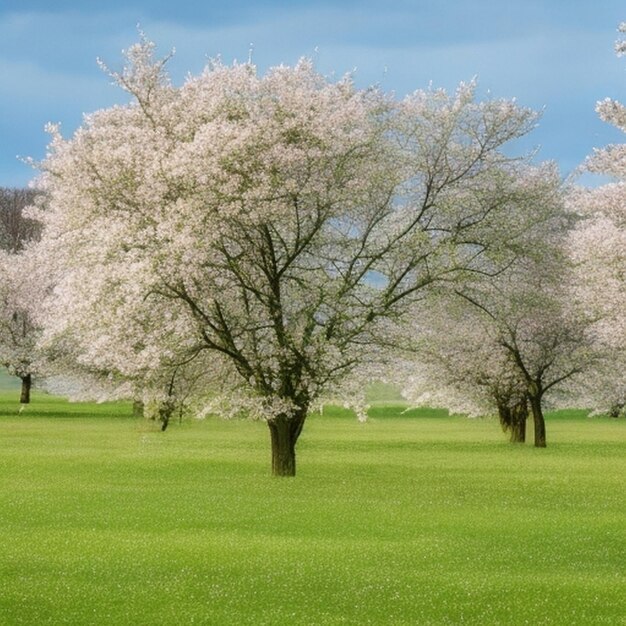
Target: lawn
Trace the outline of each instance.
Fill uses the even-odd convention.
[[[413,411],[400,415],[400,409],[377,407],[365,425],[336,409],[310,418],[298,446],[298,476],[294,479],[270,478],[269,437],[264,423],[212,419],[175,424],[160,434],[153,423],[130,417],[130,405],[77,405],[35,394],[34,403],[18,415],[13,392],[0,396],[0,624],[214,624],[218,625],[347,624],[581,624],[626,625],[626,421],[584,417],[581,412],[548,416],[548,449],[508,444],[496,421],[453,418],[437,411]]]

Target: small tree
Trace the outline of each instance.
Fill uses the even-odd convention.
[[[111,76],[135,98],[133,104],[92,113],[72,139],[66,142],[55,129],[41,184],[48,194],[47,236],[64,268],[49,326],[59,328],[57,310],[64,313],[63,332],[72,331],[84,348],[83,361],[101,357],[80,338],[82,329],[100,324],[92,284],[107,281],[110,299],[175,312],[173,318],[137,335],[123,355],[128,361],[160,352],[168,328],[189,351],[210,351],[215,376],[229,389],[228,399],[266,419],[270,434],[274,475],[295,475],[295,446],[312,402],[367,358],[373,358],[386,327],[435,284],[470,271],[491,271],[510,261],[509,241],[534,218],[508,209],[535,192],[518,184],[520,161],[504,154],[501,146],[531,129],[537,115],[508,101],[475,102],[473,84],[461,85],[454,96],[439,90],[419,91],[399,103],[377,90],[357,91],[349,78],[331,84],[305,60],[293,68],[278,66],[261,78],[251,64],[227,67],[217,62],[179,88],[171,86],[162,61],[153,60],[153,44],[143,40],[128,51],[128,67]],[[106,327],[125,326],[129,319],[110,310]],[[98,342],[105,347],[109,338],[103,333]]]
[[[574,346],[576,339],[558,335],[564,327],[567,294],[563,286],[568,274],[567,259],[562,249],[572,218],[564,207],[562,186],[558,172],[552,164],[535,168],[531,167],[519,172],[518,186],[532,189],[523,202],[511,203],[509,207],[511,223],[517,213],[519,227],[509,242],[509,250],[514,254],[500,272],[479,271],[470,280],[441,289],[437,298],[423,303],[415,312],[409,327],[417,342],[416,367],[419,373],[407,386],[406,394],[420,403],[434,403],[456,412],[474,415],[497,414],[504,430],[510,432],[512,442],[525,442],[526,421],[531,407],[535,421],[536,445],[545,445],[545,429],[541,404],[549,369],[568,367],[561,355],[552,364],[549,346],[564,343]],[[580,365],[576,351],[574,371]],[[530,223],[521,217],[530,215],[534,219]],[[559,382],[550,380],[550,388]]]
[[[590,319],[572,301],[570,272],[563,255],[557,252],[553,257],[543,257],[539,263],[529,259],[485,288],[456,292],[481,313],[486,322],[493,326],[499,344],[517,367],[519,375],[525,384],[525,393],[534,422],[534,443],[536,447],[546,447],[546,433],[542,402],[546,394],[592,366],[597,357],[589,332]]]
[[[32,257],[26,252],[12,254],[0,250],[0,362],[11,374],[20,378],[22,384],[21,389],[20,402],[24,404],[29,403],[33,376],[41,365],[41,356],[37,346],[40,333],[40,329],[35,321],[35,309],[39,304],[43,296],[41,285],[38,281],[39,271],[33,266]]]
[[[524,442],[528,412],[525,384],[517,366],[500,342],[497,330],[473,307],[464,300],[447,294],[424,302],[415,312],[415,321],[410,324],[410,331],[414,336],[404,344],[414,346],[415,355],[407,364],[403,395],[414,405],[446,408],[451,412],[470,416],[497,415],[504,431],[509,432],[511,442]]]
[[[9,188],[0,188],[0,363],[12,374],[19,377],[22,383],[20,403],[29,403],[33,376],[40,360],[36,345],[40,330],[34,320],[34,310],[42,298],[42,287],[38,280],[41,276],[40,268],[36,267],[31,253],[27,248],[40,236],[41,224],[27,215],[27,208],[35,202],[36,193],[32,190]]]
[[[535,447],[546,447],[546,434],[543,406],[545,397],[566,386],[570,393],[585,386],[594,380],[605,362],[604,353],[599,350],[593,334],[593,319],[577,299],[572,284],[572,270],[563,248],[567,233],[557,219],[555,224],[544,223],[543,242],[533,248],[533,256],[520,257],[505,272],[488,280],[477,281],[446,293],[420,317],[427,328],[418,328],[418,384],[409,385],[409,393],[423,402],[435,401],[439,405],[462,413],[479,414],[497,411],[504,429],[511,431],[512,441],[523,441],[525,424],[530,409],[534,423]]]

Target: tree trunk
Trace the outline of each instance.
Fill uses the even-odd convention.
[[[144,404],[142,400],[135,399],[133,402],[132,413],[133,417],[144,417]]]
[[[510,436],[510,443],[525,443],[526,435],[526,421],[524,420],[512,424]]]
[[[305,408],[293,416],[289,416],[280,415],[275,418],[267,421],[270,432],[272,457],[272,474],[275,476],[295,476],[296,472],[296,463],[295,446],[302,429],[307,413]]]
[[[498,408],[499,420],[503,431],[506,432],[510,429],[512,419],[511,414],[511,410],[506,402],[498,403]]]
[[[169,424],[170,419],[174,411],[174,403],[169,400],[161,403],[159,407],[159,418],[161,422],[161,431],[164,432],[167,428]]]
[[[32,383],[32,377],[30,373],[20,377],[22,382],[21,389],[20,404],[26,404],[30,403],[30,394]]]
[[[528,408],[525,398],[511,409],[511,426],[510,441],[513,443],[525,443],[526,435],[526,423],[528,416]]]
[[[530,396],[529,398],[534,424],[534,446],[543,448],[546,447],[546,436],[545,421],[541,405],[541,396]]]
[[[498,402],[498,410],[500,423],[504,432],[510,431],[510,441],[513,443],[525,443],[526,423],[528,415],[527,401],[523,400],[511,407],[505,402]]]

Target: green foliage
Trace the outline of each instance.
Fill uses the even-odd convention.
[[[624,618],[624,516],[626,457],[626,421],[561,416],[549,425],[553,443],[545,450],[507,444],[496,421],[450,418],[440,412],[404,414],[385,408],[365,425],[344,417],[312,416],[300,443],[298,478],[287,480],[268,477],[267,427],[261,422],[210,420],[176,423],[164,434],[151,422],[130,417],[130,405],[72,405],[40,396],[19,416],[15,399],[6,395],[0,406],[1,455],[0,528],[2,547],[0,623],[5,624],[289,624],[621,624]]]

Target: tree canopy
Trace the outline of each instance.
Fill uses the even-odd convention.
[[[110,75],[134,97],[131,104],[94,112],[68,141],[55,128],[40,183],[47,196],[45,244],[60,268],[46,340],[71,337],[79,361],[123,374],[201,359],[228,398],[267,420],[272,438],[274,474],[295,473],[295,445],[311,403],[345,380],[361,363],[379,359],[393,323],[436,284],[496,273],[519,254],[522,236],[536,220],[532,207],[544,184],[541,176],[529,176],[525,162],[502,151],[504,145],[532,129],[537,115],[506,100],[475,101],[475,84],[462,84],[452,96],[441,90],[417,91],[400,102],[376,89],[357,90],[349,77],[333,83],[318,74],[308,60],[259,75],[253,65],[211,63],[201,75],[189,78],[180,88],[172,85],[151,43],[144,39],[128,50],[126,68]]]

